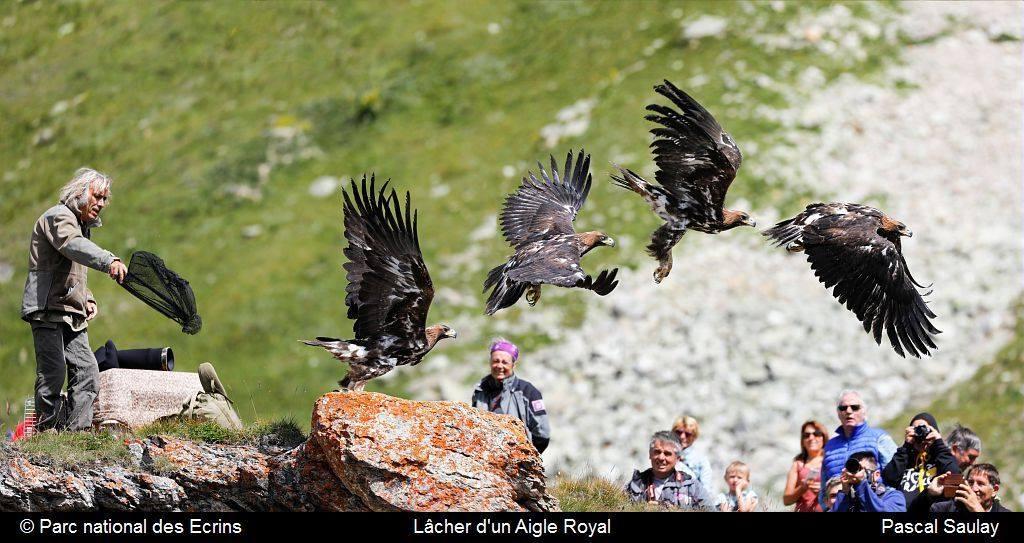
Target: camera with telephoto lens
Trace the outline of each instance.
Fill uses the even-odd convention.
[[[861,465],[857,459],[850,457],[846,462],[844,467],[846,471],[850,474],[855,474],[859,472],[863,469]]]
[[[919,442],[923,442],[923,441],[931,432],[929,426],[922,424],[914,427],[914,436]]]

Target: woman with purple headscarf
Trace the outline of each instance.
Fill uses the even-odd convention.
[[[529,437],[539,452],[543,452],[549,444],[550,430],[548,419],[542,396],[539,390],[530,383],[516,376],[514,370],[520,353],[518,347],[509,341],[499,337],[490,345],[490,375],[483,378],[474,390],[471,402],[474,407],[495,413],[514,415],[525,423]]]

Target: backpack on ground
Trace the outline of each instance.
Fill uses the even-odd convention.
[[[227,397],[226,392],[211,363],[202,363],[197,371],[204,391],[197,393],[183,404],[179,417],[187,419],[195,419],[211,421],[227,429],[241,431],[244,427],[233,407],[233,402]]]

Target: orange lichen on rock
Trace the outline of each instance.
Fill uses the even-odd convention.
[[[416,402],[370,392],[336,392],[321,397],[315,405],[312,420],[310,441],[316,443],[338,479],[370,508],[376,510],[443,511],[557,511],[557,503],[546,491],[542,460],[527,436],[521,421],[513,417],[488,413],[459,402]]]

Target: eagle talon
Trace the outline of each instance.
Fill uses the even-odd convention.
[[[668,276],[672,268],[672,264],[670,260],[668,263],[664,263],[655,270],[654,275],[654,280],[656,284],[660,284],[664,278]]]
[[[541,292],[539,286],[530,286],[527,290],[526,295],[526,299],[528,303],[531,307],[536,305],[540,298]]]

